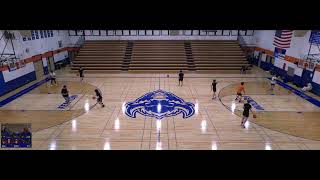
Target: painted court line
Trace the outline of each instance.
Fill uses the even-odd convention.
[[[255,101],[249,96],[243,96],[246,100],[247,98],[248,103],[252,105],[255,109],[260,110],[264,110],[264,108]]]
[[[317,106],[318,107],[320,107],[320,101],[319,101],[316,99],[307,95],[303,92],[296,89],[290,86],[285,83],[281,82],[280,80],[276,80],[278,85],[279,85],[288,90],[289,90],[300,97]],[[271,78],[267,78],[270,80],[271,80]]]
[[[45,78],[47,79],[44,79],[34,84],[27,88],[22,90],[15,94],[1,101],[0,102],[0,107],[1,107],[9,103],[18,98],[34,89],[47,82],[48,80],[49,82],[49,78]]]

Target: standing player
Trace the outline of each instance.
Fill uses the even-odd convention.
[[[277,79],[275,75],[271,78],[271,90],[273,91],[276,83],[276,79]]]
[[[95,89],[95,91],[97,98],[97,103],[99,103],[102,107],[106,107],[105,106],[102,101],[103,97],[102,99],[102,94],[100,90],[99,89]]]
[[[252,107],[248,102],[246,99],[244,102],[243,110],[244,108],[243,112],[243,116],[241,124],[242,129],[243,128],[245,128],[245,124],[247,121],[249,117],[249,112],[250,110],[253,114],[253,117],[256,118],[256,116],[254,112],[252,111]]]
[[[69,93],[67,89],[66,85],[64,85],[61,91],[61,93],[64,99],[65,99],[68,105],[70,102]]]
[[[53,70],[52,72],[51,70],[50,74],[50,78],[51,86],[54,84],[57,85],[56,78],[56,76]],[[55,83],[53,83],[53,82],[54,82]]]
[[[83,73],[84,71],[82,67],[81,68],[80,66],[79,71],[80,80],[83,81],[84,75]]]
[[[241,102],[242,96],[242,91],[245,95],[244,82],[241,82],[241,85],[238,87],[237,92],[237,96],[235,100],[238,100],[239,97],[239,104]]]
[[[184,75],[182,71],[183,70],[180,70],[179,75],[179,85],[180,87],[180,83],[181,81],[181,86],[183,86],[183,81]]]
[[[216,86],[217,84],[216,80],[213,80],[211,87],[212,91],[213,91],[213,95],[212,99],[215,99],[216,97]]]

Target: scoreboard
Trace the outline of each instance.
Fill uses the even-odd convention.
[[[31,148],[32,146],[32,141],[31,124],[1,124],[1,148]]]

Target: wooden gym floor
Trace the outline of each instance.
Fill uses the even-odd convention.
[[[280,86],[276,86],[275,95],[271,95],[269,84],[266,78],[269,74],[256,69],[253,74],[240,75],[236,74],[185,74],[184,87],[177,86],[177,74],[170,74],[168,79],[167,74],[129,74],[125,73],[105,74],[86,74],[84,82],[80,83],[79,78],[66,69],[57,71],[58,81],[58,87],[44,85],[0,108],[0,122],[31,122],[33,134],[33,149],[48,150],[57,150],[64,149],[68,150],[97,149],[114,150],[118,149],[141,150],[169,149],[174,150],[215,150],[236,149],[273,150],[292,149],[299,150],[320,149],[320,128],[319,117],[320,109],[307,101],[293,94]],[[153,118],[143,116],[138,113],[137,118],[131,118],[124,114],[124,104],[129,101],[133,101],[144,94],[159,88],[171,92],[187,101],[196,104],[196,114],[186,120],[179,115],[158,121]],[[233,101],[235,88],[241,80],[246,82],[246,94],[256,101],[259,105],[263,106],[265,110],[257,110],[257,119],[250,118],[245,129],[240,128],[242,104]],[[61,110],[57,109],[58,105],[64,102],[60,94],[61,86],[67,84],[71,95],[78,95],[69,108]],[[103,92],[105,107],[101,108],[92,98],[96,86]],[[220,99],[212,100],[212,94],[209,89],[213,78],[218,81],[217,89]]]

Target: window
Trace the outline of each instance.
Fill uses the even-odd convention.
[[[145,35],[145,30],[140,30],[138,31],[139,35]]]
[[[201,36],[206,36],[207,35],[207,31],[205,30],[201,30],[200,33]]]
[[[244,36],[246,35],[246,30],[239,30],[239,35]]]
[[[51,37],[53,37],[53,30],[50,30],[51,33]]]
[[[230,30],[223,30],[223,35],[225,36],[229,36],[230,34]]]
[[[47,38],[47,31],[45,30],[43,31],[44,35],[44,38]]]
[[[35,40],[35,31],[33,30],[31,30],[31,34],[32,40]]]
[[[36,39],[39,39],[39,34],[38,30],[35,30],[35,35]]]
[[[44,36],[43,30],[40,30],[40,35],[41,39],[45,37]]]
[[[238,30],[231,30],[231,35],[233,36],[237,36],[238,34]]]
[[[107,34],[106,30],[100,30],[101,36],[106,36]]]
[[[58,45],[60,49],[62,46],[62,41],[60,41],[62,40],[58,41]]]
[[[247,31],[246,35],[249,36],[253,36],[254,35],[254,31],[252,30],[247,30]]]
[[[108,36],[114,36],[115,34],[114,30],[108,30],[107,33]]]
[[[166,36],[170,35],[169,34],[169,31],[167,30],[161,30],[161,35]]]
[[[192,35],[192,30],[184,30],[183,33],[183,35],[188,36]]]
[[[193,30],[192,33],[193,36],[198,36],[200,34],[199,30]]]
[[[100,36],[100,30],[92,30],[92,35],[95,36]]]
[[[128,36],[130,35],[130,31],[128,30],[123,30],[123,35]]]
[[[137,35],[137,31],[135,30],[130,30],[130,35],[133,36]]]
[[[208,30],[207,33],[208,36],[215,36],[216,30]]]
[[[116,30],[116,31],[115,35],[120,36],[122,36],[123,32],[122,34],[122,30]]]
[[[146,35],[151,36],[153,35],[153,31],[151,30],[146,30]]]
[[[160,30],[153,30],[153,35],[155,35],[159,36],[160,34]]]
[[[222,34],[222,30],[217,30],[215,34],[217,36],[221,36]]]

